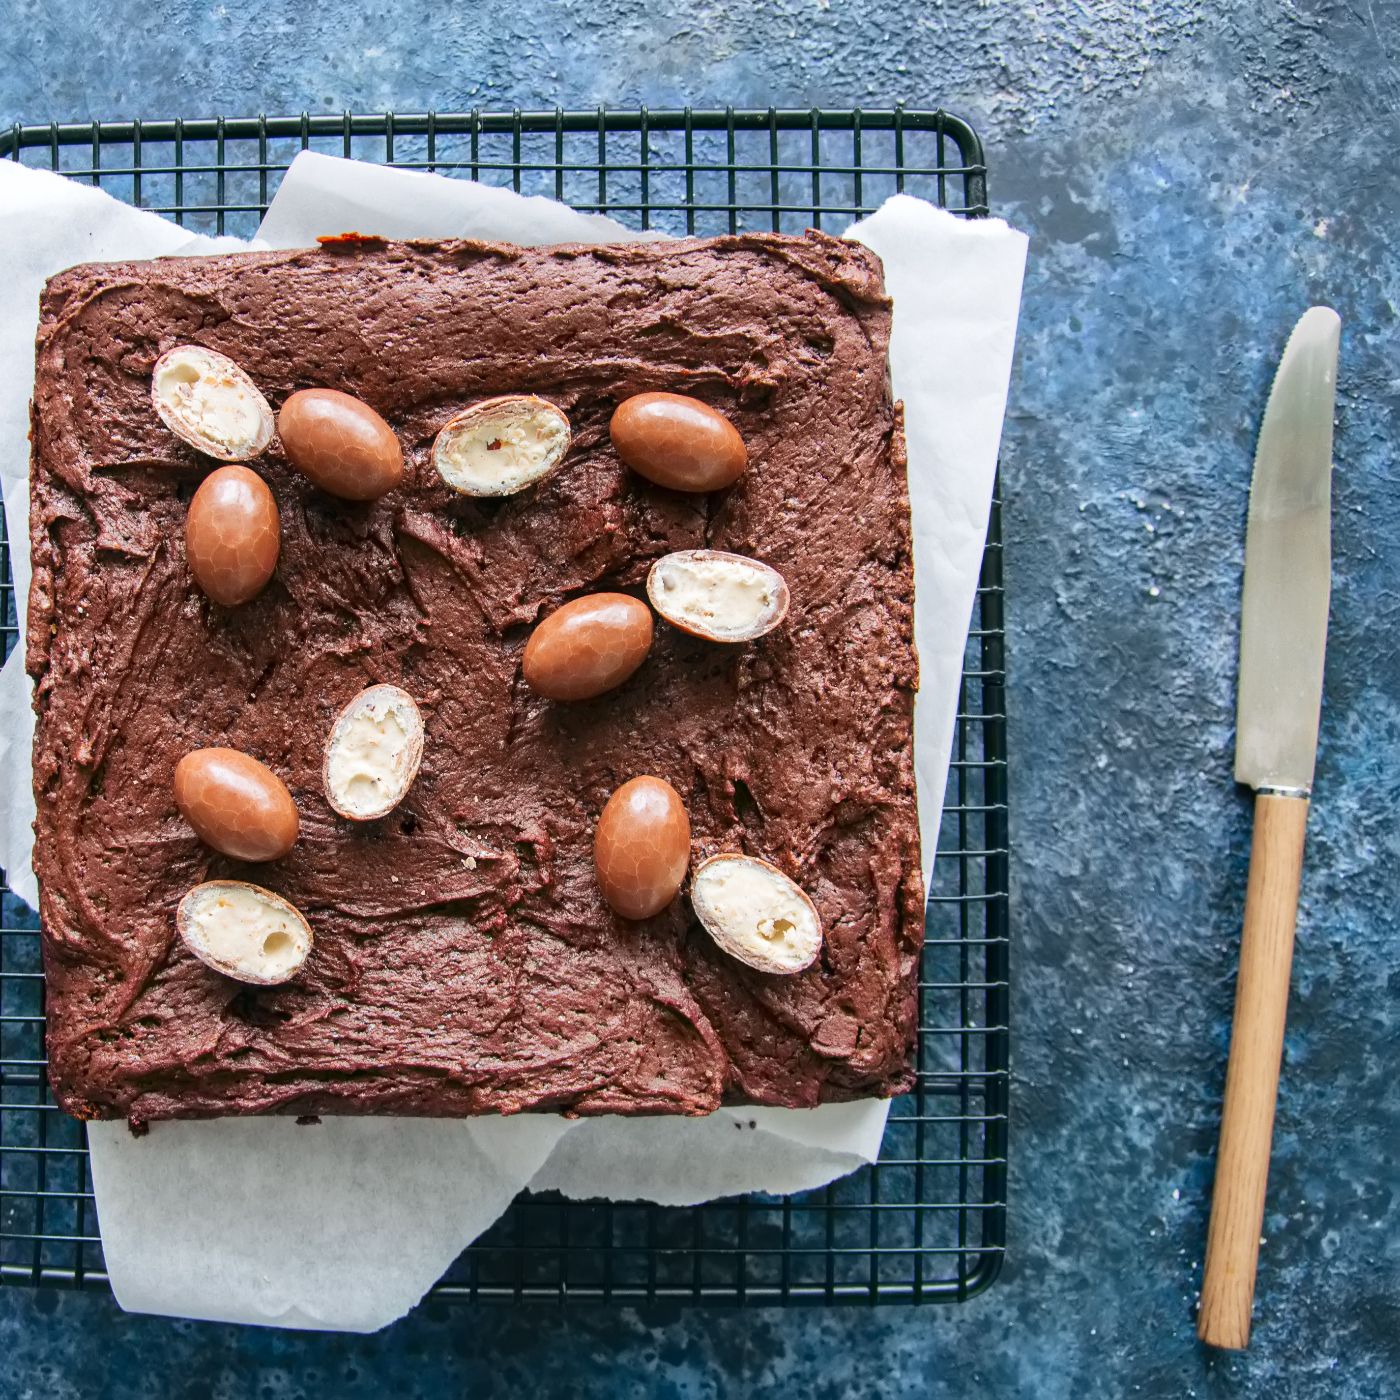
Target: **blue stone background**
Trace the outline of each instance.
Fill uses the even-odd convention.
[[[1379,1396],[1400,1394],[1400,1072],[1400,655],[1399,347],[1395,298],[1400,295],[1400,6],[1391,0],[1200,3],[1196,0],[1060,0],[912,5],[905,0],[698,0],[671,8],[649,0],[409,4],[396,0],[61,5],[0,0],[0,122],[147,115],[615,104],[944,104],[972,118],[988,143],[992,205],[1033,237],[1005,447],[1013,731],[1014,1065],[1010,1260],[990,1294],[951,1310],[456,1309],[433,1304],[371,1339],[281,1334],[123,1316],[107,1295],[0,1290],[0,1394],[7,1396],[599,1395],[614,1396]],[[1249,804],[1230,784],[1241,535],[1252,444],[1274,364],[1293,319],[1314,300],[1337,306],[1344,324],[1337,440],[1333,640],[1253,1344],[1246,1356],[1203,1353],[1192,1334],[1249,837]]]

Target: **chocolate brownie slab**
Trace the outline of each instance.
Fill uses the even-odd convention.
[[[861,246],[811,232],[599,247],[345,241],[317,249],[76,267],[52,279],[43,297],[34,398],[28,667],[36,683],[35,787],[52,1084],[63,1107],[84,1117],[149,1119],[251,1113],[706,1113],[723,1102],[799,1106],[902,1091],[912,1084],[922,897],[912,752],[912,569],[903,440],[886,373],[890,314],[877,257]],[[283,540],[275,577],[242,607],[218,607],[195,586],[184,557],[185,509],[214,462],[184,445],[151,410],[152,365],[177,344],[205,345],[240,364],[276,408],[296,389],[323,385],[357,396],[385,416],[406,453],[403,485],[368,505],[331,498],[289,467],[278,439],[250,464],[275,494]],[[785,978],[751,970],[717,948],[682,895],[658,916],[630,923],[603,903],[592,866],[593,829],[610,792],[638,773],[666,778],[687,804],[694,861],[724,850],[761,855],[797,880],[820,909],[826,939],[813,967]],[[604,588],[644,597],[647,570],[661,554],[695,547],[743,552],[780,568],[792,591],[784,625],[746,646],[719,646],[659,622],[651,655],[619,690],[573,705],[543,700],[521,682],[520,657],[532,625],[563,602]],[[539,485],[502,501],[455,495],[431,467],[431,445],[442,423],[477,400],[538,393],[567,411],[574,435],[565,464]],[[171,775],[182,754],[222,744],[257,757],[285,779],[301,812],[301,839],[282,860],[247,866],[206,848],[174,809]],[[277,988],[234,983],[197,960],[175,934],[175,905],[201,880],[255,880],[303,910],[316,939],[302,973]],[[427,722],[422,766],[407,799],[385,819],[347,822],[325,803],[320,772],[328,728],[352,695],[378,682],[409,690]],[[653,389],[694,395],[728,415],[748,444],[749,468],[734,487],[690,496],[653,485],[619,463],[607,427],[620,400]]]

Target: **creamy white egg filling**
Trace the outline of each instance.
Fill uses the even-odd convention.
[[[214,881],[194,887],[181,901],[177,928],[186,944],[203,962],[230,977],[259,984],[276,984],[290,979],[301,969],[312,947],[312,935],[304,918],[288,902],[260,887],[236,881]]]
[[[181,438],[204,453],[226,461],[243,461],[260,453],[272,438],[273,422],[269,404],[245,372],[227,357],[199,346],[182,346],[165,353],[156,364],[152,380],[152,400],[162,420]]]
[[[424,725],[414,699],[396,686],[382,685],[365,690],[348,705],[337,720],[328,743],[324,776],[328,800],[341,815],[360,821],[383,816],[403,799],[416,774],[422,756]]]
[[[746,641],[762,635],[780,622],[787,606],[787,588],[780,574],[765,564],[741,556],[711,551],[684,551],[661,557],[652,568],[648,581],[648,594],[656,610],[677,627],[719,641]]]
[[[795,973],[812,964],[821,948],[822,936],[821,921],[810,899],[794,882],[766,862],[741,855],[721,855],[707,860],[695,871],[691,892],[692,905],[700,921],[723,950],[751,967],[770,973]]]
[[[571,432],[567,416],[551,402],[531,396],[516,396],[485,401],[455,416],[439,433],[433,449],[435,468],[453,490],[473,496],[497,496],[515,494],[545,477],[559,465],[570,446]]]

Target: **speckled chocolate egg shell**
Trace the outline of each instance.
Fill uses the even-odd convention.
[[[316,388],[298,391],[289,396],[278,413],[277,426],[285,454],[293,466],[324,491],[345,499],[362,502],[377,499],[399,485],[405,472],[402,446],[387,421],[369,405],[336,389]]]
[[[187,563],[198,585],[215,603],[230,607],[248,602],[264,588],[274,573],[280,552],[280,521],[276,503],[268,486],[253,470],[232,464],[215,470],[201,483],[188,507],[185,530]]]
[[[270,768],[244,752],[224,747],[207,747],[185,754],[176,766],[174,776],[175,805],[203,842],[217,851],[240,861],[261,862],[279,859],[290,851],[299,833],[299,814],[287,786]]]
[[[669,783],[655,776],[643,775],[626,782],[611,795],[600,816],[595,835],[595,868],[600,889],[609,906],[625,919],[638,920],[653,916],[670,904],[680,890],[689,862],[690,823],[681,797]]]
[[[699,399],[667,392],[648,392],[625,399],[612,414],[609,433],[618,457],[629,467],[656,484],[676,490],[692,492],[709,492],[730,486],[744,473],[748,461],[747,448],[740,433],[724,415]]]
[[[527,642],[522,659],[522,673],[528,685],[538,694],[557,701],[575,701],[593,698],[621,685],[641,666],[651,647],[654,629],[651,612],[643,602],[620,593],[598,593],[572,600],[542,619]]]

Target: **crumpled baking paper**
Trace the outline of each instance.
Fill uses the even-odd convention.
[[[371,1331],[402,1315],[525,1186],[577,1197],[687,1204],[755,1190],[785,1194],[821,1185],[876,1158],[889,1107],[882,1099],[808,1109],[725,1108],[705,1119],[567,1119],[552,1114],[466,1120],[327,1118],[316,1129],[275,1118],[162,1123],[135,1139],[121,1122],[89,1125],[91,1162],[106,1263],[118,1301],[129,1310],[289,1327]],[[902,194],[850,231],[881,254],[896,307],[890,361],[895,393],[905,401],[915,545],[916,633],[922,675],[914,722],[925,877],[931,870],[954,723],[965,636],[981,559],[1016,327],[1026,239],[1000,221],[963,222]],[[234,239],[193,238],[173,224],[60,177],[0,162],[0,232],[10,260],[0,291],[0,466],[22,636],[27,599],[28,412],[38,294],[46,277],[77,262],[221,251],[247,246]],[[526,243],[624,241],[641,236],[607,218],[470,182],[302,153],[289,171],[258,233],[262,246],[301,246],[319,234],[352,231],[395,237],[466,236]],[[32,721],[20,647],[0,674],[0,858],[15,892],[33,905],[30,757]]]

